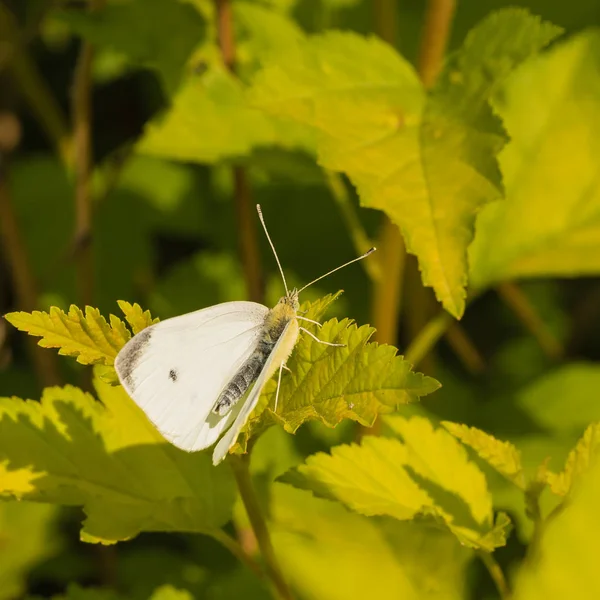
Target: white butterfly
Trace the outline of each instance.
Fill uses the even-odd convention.
[[[298,324],[300,320],[315,322],[298,315],[298,294],[310,285],[343,267],[369,255],[374,249],[318,278],[301,289],[289,291],[280,263],[269,235],[260,208],[257,204],[259,216],[282,276],[286,293],[272,310],[258,303],[243,301],[227,302],[159,322],[141,331],[122,348],[115,360],[116,371],[123,387],[164,437],[176,446],[190,452],[210,447],[225,432],[213,452],[213,464],[217,464],[225,458],[256,405],[266,383],[279,368],[279,375],[275,404],[276,410],[282,371],[302,331],[321,343],[336,346],[320,340]]]

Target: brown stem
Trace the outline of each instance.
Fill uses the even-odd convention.
[[[258,302],[263,302],[264,291],[258,242],[256,234],[256,212],[251,202],[251,197],[247,174],[244,168],[239,166],[234,166],[233,171],[236,214],[239,234],[239,250],[242,262],[245,281],[249,299]]]
[[[447,341],[455,353],[469,372],[474,375],[481,374],[486,368],[485,361],[477,348],[464,330],[457,322],[453,322],[450,326],[446,333],[446,337]]]
[[[293,596],[284,578],[275,555],[266,521],[253,484],[249,470],[249,454],[230,456],[229,460],[234,473],[240,494],[265,563],[266,571],[277,593],[276,597],[285,600],[292,600]]]
[[[404,274],[405,250],[403,239],[398,227],[384,213],[377,242],[378,254],[377,258],[380,272],[386,275],[374,282],[371,312],[371,321],[376,329],[375,340],[381,343],[396,345],[399,319],[401,309],[402,291],[402,283]],[[373,7],[376,32],[384,41],[392,45],[396,45],[397,25],[397,0],[374,0]]]
[[[251,199],[251,192],[246,171],[243,167],[233,166],[235,212],[239,234],[239,251],[244,273],[247,292],[249,299],[258,302],[262,302],[264,295],[264,287],[261,269],[259,247],[256,232],[256,216]],[[219,44],[223,61],[225,65],[231,73],[235,73],[236,65],[236,54],[233,27],[232,8],[230,0],[215,0],[217,16]]]
[[[376,329],[375,340],[380,343],[396,345],[402,295],[402,284],[405,262],[405,249],[403,239],[397,226],[390,221],[388,217],[384,216],[384,221],[381,228],[378,246],[378,258],[381,272],[386,274],[374,283],[372,309],[372,321]]]
[[[0,38],[2,42],[4,59],[0,58],[1,62],[6,64],[20,91],[50,141],[54,145],[64,164],[68,165],[70,161],[70,142],[67,122],[57,102],[20,39],[15,18],[9,10],[0,1]]]
[[[83,42],[76,66],[73,86],[72,103],[74,154],[76,223],[75,228],[74,241],[80,302],[84,305],[91,305],[93,296],[92,216],[91,172],[92,168],[91,127],[91,71],[93,55],[93,47],[87,42]]]
[[[214,539],[218,541],[234,555],[239,560],[244,564],[260,579],[264,581],[265,579],[265,574],[261,567],[243,547],[239,542],[221,530],[216,530],[210,534]]]
[[[456,0],[428,0],[418,59],[418,69],[422,82],[426,88],[430,88],[434,83],[442,67],[456,5]]]
[[[7,177],[7,170],[5,164],[6,156],[0,152],[0,241],[9,269],[19,309],[30,312],[37,308],[38,289],[24,242],[21,236],[19,227],[11,200]],[[35,371],[42,386],[59,385],[61,380],[55,355],[39,347],[33,339],[28,339],[28,347]]]
[[[557,339],[538,314],[527,297],[519,287],[514,282],[505,282],[496,287],[500,296],[504,301],[513,311],[526,328],[534,335],[545,354],[551,359],[556,360],[564,355],[564,350],[561,344]]]

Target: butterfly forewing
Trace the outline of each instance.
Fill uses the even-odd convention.
[[[265,306],[251,302],[228,302],[160,322],[140,332],[125,345],[117,357],[115,365],[120,381],[128,393],[167,440],[189,452],[210,446],[235,419],[241,407],[235,406],[228,414],[221,416],[211,412],[221,391],[256,348],[268,310]]]

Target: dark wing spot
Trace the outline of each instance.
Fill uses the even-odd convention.
[[[131,339],[117,357],[115,364],[117,372],[121,380],[125,380],[130,385],[132,385],[132,374],[137,365],[142,354],[150,339],[152,331],[152,326],[143,330]]]
[[[171,379],[174,383],[177,379],[178,375],[176,370],[172,369],[169,372],[169,379]]]

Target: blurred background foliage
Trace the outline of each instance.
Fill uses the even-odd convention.
[[[161,319],[248,294],[238,251],[240,234],[233,201],[235,169],[243,169],[252,204],[260,203],[291,285],[303,283],[354,256],[356,250],[326,175],[313,161],[311,135],[299,127],[292,136],[269,123],[245,118],[240,82],[215,66],[220,60],[215,38],[216,18],[213,5],[202,0],[174,2],[113,0],[100,9],[103,19],[89,19],[86,2],[73,0],[1,0],[0,5],[0,169],[5,244],[0,248],[0,313],[88,303],[108,314],[116,311],[117,298],[139,303]],[[471,302],[458,330],[449,330],[418,368],[442,381],[442,389],[408,411],[470,424],[514,442],[522,450],[524,464],[532,473],[547,455],[557,470],[589,421],[600,419],[600,403],[595,402],[600,382],[600,279],[521,281],[516,300],[509,290],[490,290]],[[196,599],[269,598],[262,584],[214,541],[204,536],[147,534],[112,548],[97,547],[77,541],[82,513],[42,505],[2,503],[0,507],[0,599],[30,596],[80,598],[82,591],[70,585],[115,587],[120,595],[98,592],[98,598],[149,598],[163,583],[188,592]],[[412,524],[369,521],[276,484],[271,493],[282,497],[274,527],[275,545],[286,549],[279,558],[305,598],[393,597],[393,583],[399,576],[397,556],[410,571],[411,548],[426,544]],[[423,0],[266,0],[234,3],[237,72],[242,82],[252,76],[263,58],[301,34],[336,29],[392,35],[401,54],[416,62],[425,12]],[[0,395],[39,398],[43,385],[59,382],[82,383],[82,370],[72,361],[37,358],[26,337],[8,329],[3,319],[0,323]],[[93,213],[91,229],[78,238],[75,196],[80,182],[71,161],[74,74],[82,62],[82,42],[95,45],[91,69],[92,169],[90,179]],[[257,444],[253,469],[266,483],[311,453],[357,437],[357,425],[348,422],[332,431],[312,422],[292,437],[271,429]],[[443,549],[447,588],[435,598],[493,598],[495,589],[482,567],[469,561],[455,541],[439,534],[432,547]],[[332,311],[363,323],[372,322],[370,282],[362,268],[347,269],[310,289],[304,300],[342,289],[346,290]],[[414,262],[409,260],[396,346],[404,350],[437,311],[430,295],[422,292]],[[518,4],[573,33],[600,23],[599,0],[521,0]],[[530,532],[520,497],[499,477],[488,471],[497,507],[509,512],[517,528],[498,557],[507,572],[521,558]],[[453,20],[449,48],[456,48],[479,19],[508,3],[498,0],[460,0]],[[181,104],[191,103],[197,121],[160,123],[147,130],[140,152],[135,146],[147,123],[162,112],[175,94]],[[274,304],[283,288],[265,239],[258,235],[267,304]],[[382,214],[359,207],[351,185],[344,184],[366,233],[375,239]],[[207,78],[207,98],[186,97],[185,76],[190,70]],[[22,245],[21,264],[12,256],[6,231],[16,233]],[[93,289],[82,289],[80,262],[91,247],[91,264],[85,267]],[[303,522],[290,529],[286,511],[303,513]],[[369,555],[349,542],[350,538],[369,540]],[[376,582],[369,576],[348,579],[348,573],[378,573]],[[175,590],[162,589],[155,596],[177,598]],[[190,134],[200,128],[205,134],[200,141]],[[240,508],[235,526],[245,519]],[[22,268],[32,276],[24,284]]]

